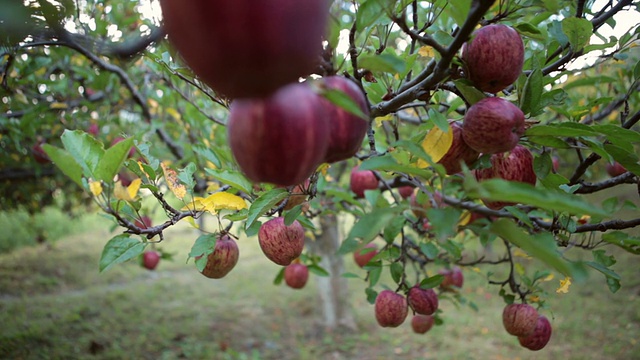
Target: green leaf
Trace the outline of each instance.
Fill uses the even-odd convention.
[[[549,136],[566,137],[595,136],[601,135],[592,127],[587,125],[571,122],[562,122],[564,123],[545,125],[539,125],[531,127],[525,133],[526,136]]]
[[[105,151],[104,154],[100,160],[95,173],[97,179],[107,182],[111,182],[118,172],[123,163],[127,158],[129,152],[133,144],[133,138],[128,138],[115,144]]]
[[[276,285],[280,285],[282,282],[284,278],[284,272],[286,267],[281,267],[280,271],[278,273],[274,279],[273,284]]]
[[[193,258],[200,256],[206,257],[214,251],[218,235],[219,234],[203,234],[197,238],[192,247],[188,256]],[[203,269],[199,269],[200,271]]]
[[[594,216],[608,216],[609,214],[603,210],[596,207],[578,196],[561,192],[551,191],[538,189],[529,184],[498,179],[491,179],[480,182],[475,186],[467,179],[465,182],[465,187],[469,196],[473,198],[495,201],[501,201],[518,203],[536,206],[544,209],[570,213],[578,215],[587,214]]]
[[[333,104],[343,109],[348,112],[361,118],[369,122],[369,117],[365,114],[357,103],[348,95],[344,92],[339,90],[333,89],[322,89],[321,95]]]
[[[521,230],[513,221],[503,218],[495,221],[491,224],[490,229],[499,236],[520,248],[529,255],[541,261],[565,275],[571,277],[577,281],[585,280],[587,276],[583,264],[570,262],[562,258],[552,233],[542,233],[533,236]]]
[[[370,287],[369,287],[365,289],[365,293],[367,297],[367,300],[370,304],[374,304],[378,294],[375,290]]]
[[[542,73],[540,69],[534,69],[527,78],[522,95],[520,99],[520,107],[524,114],[528,114],[534,112],[539,106],[543,91],[544,84],[543,77]]]
[[[440,285],[444,279],[444,275],[440,274],[439,274],[423,279],[420,283],[420,288],[425,289],[435,288],[436,287]]]
[[[314,264],[307,266],[310,272],[318,276],[326,277],[330,276],[329,272],[323,268],[318,265]]]
[[[215,179],[223,183],[248,194],[252,194],[252,183],[243,175],[237,171],[216,169],[212,169],[206,168],[206,172]]]
[[[347,238],[350,239],[360,239],[367,243],[374,239],[386,225],[402,212],[404,208],[400,207],[392,207],[388,208],[376,209],[371,212],[364,215],[355,223],[351,229]]]
[[[591,36],[593,32],[593,25],[590,21],[583,18],[568,17],[562,20],[562,31],[568,38],[572,48],[574,51],[578,51],[582,49],[588,43]]]
[[[420,250],[427,258],[431,260],[435,259],[438,255],[439,251],[436,245],[435,245],[431,242],[427,242],[429,243],[424,243],[420,244]]]
[[[382,266],[380,261],[371,261],[363,268],[368,271],[369,281],[369,286],[371,287],[375,286],[378,282],[381,276],[382,272]]]
[[[472,105],[485,98],[486,96],[485,94],[472,85],[470,81],[466,79],[459,79],[454,81],[456,87],[460,92],[463,96],[466,101],[471,105]]]
[[[299,216],[302,212],[302,204],[296,206],[290,210],[286,212],[284,218],[284,222],[286,226],[290,226]]]
[[[192,191],[195,186],[195,180],[193,175],[197,169],[195,164],[191,162],[184,168],[179,171],[178,175],[178,179],[185,185],[188,190]]]
[[[403,173],[424,178],[430,178],[433,172],[428,170],[422,169],[409,165],[404,165],[398,164],[396,160],[389,154],[386,155],[368,158],[367,160],[363,161],[359,167],[360,170],[378,170]]]
[[[362,32],[366,28],[374,24],[378,18],[379,18],[385,13],[384,5],[383,1],[379,0],[367,0],[361,4],[358,10],[356,17],[356,29]]]
[[[640,238],[632,236],[621,231],[610,231],[602,234],[602,240],[606,242],[620,247],[628,252],[638,255],[640,255]]]
[[[611,144],[604,144],[604,147],[608,154],[609,154],[626,169],[631,172],[637,175],[640,174],[640,166],[638,163],[639,159],[636,153]]]
[[[82,168],[70,154],[66,151],[48,144],[43,144],[42,147],[45,152],[51,160],[64,174],[81,187],[83,187],[82,178]]]
[[[401,263],[397,262],[395,262],[390,265],[390,273],[392,278],[395,283],[400,283],[401,279],[404,272],[404,269]]]
[[[138,240],[132,238],[127,235],[117,235],[107,242],[103,249],[99,263],[99,271],[102,272],[107,270],[116,264],[124,262],[134,258],[142,254],[147,244]]]
[[[98,165],[104,154],[104,150],[101,143],[100,143],[88,134],[80,130],[67,130],[62,134],[61,139],[65,148],[81,167],[85,176],[88,178],[98,179],[97,174]]]
[[[193,151],[198,154],[202,156],[207,160],[214,164],[217,167],[221,167],[222,165],[217,155],[210,149],[208,147],[195,145],[197,146],[192,147]]]
[[[377,55],[363,55],[358,60],[359,67],[367,69],[373,72],[384,72],[392,74],[399,74],[404,72],[406,68],[406,64],[403,59],[396,55],[388,52]]]
[[[515,24],[515,28],[521,35],[537,40],[545,40],[545,37],[543,33],[535,26],[529,23],[520,23],[516,25]]]
[[[249,229],[256,219],[268,212],[272,208],[278,203],[286,198],[290,194],[287,190],[283,188],[275,188],[263,194],[250,205],[248,216],[245,226],[245,229]]]
[[[427,216],[434,232],[438,238],[443,240],[448,238],[454,236],[457,231],[457,225],[459,221],[461,213],[461,210],[451,207],[446,207],[444,208],[431,208],[426,211]]]

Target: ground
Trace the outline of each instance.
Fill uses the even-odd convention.
[[[302,291],[271,284],[279,268],[264,258],[255,238],[239,240],[241,255],[238,266],[223,280],[211,280],[197,273],[192,262],[185,263],[187,253],[198,234],[185,226],[168,232],[162,248],[176,253],[174,262],[163,261],[155,272],[147,271],[134,262],[119,265],[102,274],[98,273],[98,260],[102,246],[112,236],[98,226],[91,231],[70,236],[55,243],[24,247],[0,257],[0,358],[19,359],[71,359],[78,358],[119,359],[124,358],[149,359],[418,359],[640,359],[640,269],[636,259],[619,251],[614,251],[620,262],[613,268],[624,276],[623,288],[615,294],[610,294],[602,276],[594,272],[586,283],[573,285],[568,294],[555,294],[558,278],[549,282],[549,309],[542,312],[551,319],[553,330],[552,342],[542,351],[532,352],[519,346],[516,338],[510,336],[503,330],[500,317],[504,303],[497,295],[498,289],[487,285],[482,273],[465,270],[466,282],[461,294],[478,305],[478,311],[443,300],[441,306],[444,323],[424,335],[412,334],[408,321],[397,329],[383,329],[376,324],[372,306],[365,301],[363,281],[356,279],[349,280],[358,330],[343,334],[327,332],[319,325],[320,311],[314,277]],[[347,256],[348,270],[362,274]]]

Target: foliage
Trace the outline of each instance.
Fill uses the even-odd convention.
[[[278,214],[297,219],[313,234],[316,220],[333,211],[356,219],[341,247],[341,253],[351,253],[363,244],[382,237],[385,246],[367,267],[367,297],[371,301],[383,286],[405,292],[410,285],[428,278],[428,271],[450,266],[487,267],[486,280],[499,286],[505,300],[535,301],[544,308],[546,293],[540,285],[546,275],[526,268],[514,254],[523,250],[553,271],[579,282],[588,271],[603,274],[611,291],[619,289],[621,277],[609,267],[615,263],[605,246],[617,246],[633,254],[640,254],[640,239],[628,230],[640,226],[640,218],[619,219],[621,208],[637,209],[634,203],[613,197],[597,203],[590,194],[607,194],[612,188],[639,182],[640,169],[636,148],[640,138],[635,128],[640,118],[640,68],[638,48],[640,29],[637,24],[620,36],[606,35],[605,29],[616,27],[615,15],[625,9],[638,13],[638,3],[627,0],[613,2],[489,1],[383,1],[379,0],[333,1],[320,76],[342,73],[356,80],[366,92],[371,106],[371,128],[363,147],[353,160],[318,169],[305,193],[313,198],[308,209],[283,210],[291,190],[250,183],[237,167],[228,148],[224,130],[230,101],[208,89],[180,60],[164,39],[158,20],[145,12],[155,2],[89,1],[79,9],[71,0],[52,3],[42,0],[11,9],[28,25],[10,27],[0,58],[1,135],[0,179],[3,209],[21,207],[34,211],[51,202],[56,192],[64,193],[70,209],[90,200],[125,231],[107,242],[101,270],[139,254],[147,243],[164,241],[164,231],[184,219],[197,219],[206,211],[217,216],[220,232],[234,231],[253,237],[267,217]],[[519,106],[527,117],[528,129],[520,142],[534,152],[536,187],[494,180],[477,183],[469,171],[489,164],[486,155],[461,174],[446,176],[441,165],[434,164],[450,141],[424,145],[423,140],[447,132],[447,119],[460,119],[468,106],[486,96],[466,81],[458,52],[477,24],[507,23],[519,31],[525,43],[525,70],[515,84],[499,94]],[[361,169],[374,169],[382,185],[358,200],[347,189],[348,169],[359,163]],[[393,189],[405,185],[413,185],[432,206],[427,210],[429,228],[412,211],[409,200],[402,200]],[[165,222],[147,229],[134,224],[143,214],[142,197],[153,197],[166,216]],[[56,166],[36,162],[30,151],[35,143],[47,143],[44,149]],[[603,177],[604,164],[616,161],[630,172],[611,178]],[[478,241],[485,247],[504,245],[502,254],[484,255],[467,250]],[[480,198],[519,203],[497,211],[484,206]],[[594,261],[574,261],[573,252],[591,251]],[[506,279],[496,279],[492,267],[509,267]],[[353,107],[340,95],[328,98],[347,108]],[[391,282],[379,283],[382,273],[391,275]],[[99,125],[97,135],[87,134],[92,124]],[[472,212],[485,218],[470,222]],[[233,197],[206,197],[225,192]],[[554,169],[553,158],[560,160],[561,168]],[[125,185],[125,177],[140,179]],[[121,135],[127,140],[112,144]],[[136,154],[127,155],[132,144]]]

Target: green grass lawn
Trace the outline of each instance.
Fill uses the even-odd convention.
[[[116,359],[392,359],[640,359],[640,267],[638,260],[613,249],[619,261],[613,268],[624,277],[623,288],[616,294],[609,293],[603,278],[594,272],[587,283],[571,286],[569,294],[556,294],[557,278],[549,283],[551,311],[542,311],[552,321],[553,335],[548,347],[537,353],[520,347],[516,339],[502,329],[501,314],[504,303],[497,293],[499,289],[487,285],[482,274],[466,269],[462,295],[477,304],[479,311],[444,300],[440,301],[444,323],[423,336],[412,333],[408,320],[398,329],[385,329],[378,326],[373,315],[373,306],[366,302],[363,281],[350,279],[351,300],[359,330],[350,333],[335,334],[324,331],[320,323],[320,307],[313,277],[302,291],[271,284],[279,268],[264,258],[255,238],[239,240],[241,255],[238,266],[224,279],[212,280],[201,276],[191,263],[185,264],[186,256],[198,233],[184,226],[167,233],[163,249],[176,253],[175,262],[161,262],[156,272],[147,271],[134,262],[119,265],[103,274],[98,274],[97,265],[102,247],[111,235],[104,229],[68,237],[51,245],[27,247],[0,256],[0,359],[64,359],[87,358]],[[347,258],[349,271],[362,272]]]

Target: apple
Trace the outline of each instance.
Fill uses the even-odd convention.
[[[462,127],[458,122],[450,121],[449,123],[453,134],[453,138],[451,146],[447,152],[437,163],[443,165],[446,171],[446,174],[450,175],[458,173],[462,170],[461,162],[464,162],[467,166],[471,166],[479,157],[479,153],[465,143],[462,134]]]
[[[131,183],[133,179],[131,175],[128,171],[123,170],[118,173],[118,179],[121,183],[123,186],[128,187]]]
[[[554,156],[553,158],[552,156],[552,167],[554,172],[557,172],[559,168],[560,165],[559,158]]]
[[[518,78],[522,72],[524,60],[524,46],[521,38],[517,31],[510,27],[502,24],[490,24],[475,31],[468,42],[463,45],[461,55],[468,77],[477,88],[485,92],[496,93],[513,84]]]
[[[535,329],[532,334],[525,336],[518,337],[519,343],[524,347],[530,350],[537,351],[542,349],[546,346],[549,341],[551,337],[552,332],[552,328],[550,322],[545,316],[541,315],[538,318],[537,323]]]
[[[438,274],[444,275],[444,279],[440,284],[440,288],[444,290],[452,290],[453,287],[462,288],[464,281],[464,277],[462,272],[459,267],[455,267],[451,269],[441,269]]]
[[[110,144],[110,147],[124,140],[126,140],[122,137],[117,137],[113,139]],[[132,146],[128,154],[128,158],[130,158],[134,156],[136,151],[136,148]]]
[[[611,177],[615,177],[623,174],[627,172],[626,168],[624,168],[620,163],[616,162],[612,163],[614,164],[609,164],[609,162],[606,166],[606,171]]]
[[[438,298],[436,292],[432,289],[423,289],[419,286],[416,285],[411,288],[408,293],[407,297],[408,303],[415,313],[425,315],[433,315],[438,308]]]
[[[397,327],[404,322],[408,314],[408,305],[405,297],[390,290],[384,290],[377,295],[375,302],[375,317],[380,326],[385,327]]]
[[[430,315],[417,314],[412,317],[411,326],[414,332],[419,334],[423,334],[429,331],[433,327],[434,323],[434,317]]]
[[[215,245],[214,251],[208,255],[206,264],[201,273],[208,278],[217,279],[223,278],[225,276],[234,268],[238,261],[239,255],[239,250],[235,240],[228,235],[225,234],[218,238]]]
[[[153,270],[156,268],[160,261],[161,256],[159,255],[161,254],[156,251],[145,251],[143,254],[143,267],[144,267],[149,270]]]
[[[364,197],[365,190],[373,190],[378,188],[378,180],[373,171],[369,170],[360,170],[357,166],[352,169],[350,177],[350,186],[351,190],[355,193],[358,198]]]
[[[536,309],[530,305],[526,304],[509,304],[503,309],[502,319],[505,330],[510,334],[516,336],[526,336],[532,334],[536,327],[539,315]]]
[[[88,133],[95,137],[97,137],[99,133],[99,125],[95,123],[93,123],[88,127],[87,132]]]
[[[521,182],[535,185],[536,181],[536,176],[533,167],[533,157],[528,149],[524,146],[518,145],[513,150],[508,153],[495,154],[491,156],[490,160],[492,167],[485,169],[479,169],[474,171],[475,178],[479,181],[494,178],[500,178],[505,180]],[[510,205],[515,205],[514,203],[506,202],[493,202],[483,200],[486,206],[492,209],[497,210]]]
[[[414,192],[415,187],[408,185],[406,186],[401,186],[398,188],[398,192],[400,196],[404,199],[406,199],[410,197]]]
[[[142,215],[140,219],[136,219],[135,223],[133,224],[138,227],[144,229],[152,227],[152,221],[150,217],[146,215]]]
[[[32,146],[31,151],[32,149],[32,154],[35,161],[41,164],[47,164],[51,162],[51,160],[42,147],[43,141],[38,141],[37,143]]]
[[[322,37],[325,31],[330,3],[326,0],[291,1],[287,0],[274,0],[267,2],[258,2],[251,0],[217,1],[202,0],[161,0],[160,4],[163,14],[164,24],[169,40],[189,67],[206,83],[217,92],[232,98],[265,97],[280,87],[311,74],[319,62],[322,50]]]
[[[312,91],[307,84],[296,83],[284,87],[267,98],[257,99],[239,99],[232,102],[228,124],[228,139],[232,153],[241,169],[249,179],[255,182],[267,182],[282,186],[292,186],[302,183],[309,178],[323,160],[327,149],[329,133],[329,125],[326,118],[326,110],[321,97]]]
[[[304,229],[296,219],[291,225],[286,226],[283,217],[278,217],[270,220],[261,225],[258,234],[259,244],[265,256],[276,264],[284,266],[288,265],[295,259],[301,255],[304,245]]]
[[[327,100],[323,100],[328,111],[328,118],[330,129],[329,142],[324,162],[328,163],[332,163],[350,158],[355,155],[361,145],[369,126],[369,121],[359,117],[335,105]],[[364,94],[358,85],[353,81],[341,76],[330,76],[322,79],[322,85],[327,89],[340,91],[344,93],[353,100],[367,117],[369,116],[369,108]]]
[[[462,129],[462,136],[467,145],[478,152],[488,154],[492,154],[504,152],[512,150],[518,143],[525,130],[525,121],[523,112],[517,107],[510,102],[504,99],[495,97],[491,97],[480,100],[469,108],[464,117]]]
[[[377,247],[374,243],[369,243],[364,246],[353,253],[354,260],[358,266],[362,268],[374,257],[378,254]]]
[[[303,288],[306,284],[309,276],[309,272],[308,267],[303,264],[297,263],[293,263],[285,267],[284,272],[284,277],[286,284],[290,287],[294,289],[299,289]]]
[[[411,196],[410,203],[412,211],[416,217],[421,218],[426,218],[426,210],[427,210],[433,207],[429,196],[423,193],[419,196],[418,192],[414,192]],[[442,196],[440,192],[437,191],[432,193],[433,199],[437,206],[443,206],[444,202]],[[418,196],[425,198],[421,201],[419,201]]]

